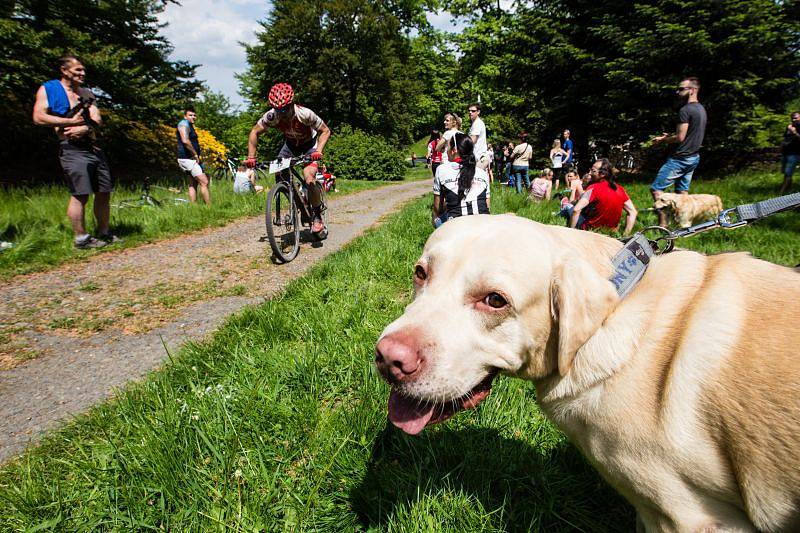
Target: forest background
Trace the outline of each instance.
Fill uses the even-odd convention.
[[[30,116],[35,90],[44,81],[57,76],[56,59],[66,51],[82,56],[88,69],[88,82],[99,98],[105,121],[102,143],[118,176],[131,179],[146,169],[174,166],[174,128],[186,103],[194,103],[200,117],[198,125],[219,142],[221,154],[244,155],[248,130],[268,106],[264,98],[273,82],[285,81],[295,85],[299,101],[318,112],[334,130],[331,153],[361,153],[364,167],[379,153],[398,160],[401,149],[439,127],[447,110],[465,116],[467,104],[480,100],[491,142],[514,141],[522,130],[531,133],[544,152],[564,128],[572,129],[578,154],[601,153],[621,144],[642,150],[644,163],[663,158],[645,142],[655,134],[674,128],[674,88],[684,75],[702,79],[701,99],[710,114],[704,161],[707,169],[739,164],[765,153],[774,155],[790,112],[800,105],[800,0],[671,0],[627,1],[551,0],[509,3],[481,0],[378,0],[277,0],[266,2],[257,41],[246,47],[249,68],[237,76],[246,104],[240,109],[196,79],[196,65],[168,59],[173,47],[163,35],[157,17],[171,0],[0,0],[0,182],[6,185],[29,184],[32,180],[59,179],[54,135],[47,129],[33,126]],[[461,34],[444,33],[431,27],[425,14],[445,8],[465,25]],[[262,157],[271,157],[280,140],[274,132],[262,146]]]

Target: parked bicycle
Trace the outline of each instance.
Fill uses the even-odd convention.
[[[145,176],[142,181],[141,193],[140,196],[133,198],[128,198],[120,200],[111,206],[119,209],[132,208],[155,207],[162,207],[165,201],[169,204],[169,200],[161,200],[157,199],[150,194],[150,188],[156,188],[166,190],[172,193],[179,194],[180,190],[176,193],[173,189],[162,187],[155,185],[151,185],[149,176]],[[182,198],[172,197],[170,200],[173,205],[183,205],[188,204],[188,200]]]
[[[210,174],[209,175],[211,179],[222,180],[228,180],[233,181],[239,166],[241,163],[239,159],[234,157],[228,157],[223,160],[219,159],[217,160],[219,164],[213,166]]]
[[[309,163],[310,159],[306,157],[294,157],[262,164],[257,166],[258,170],[269,168],[269,173],[276,175],[276,183],[269,191],[266,202],[265,218],[267,234],[270,245],[276,259],[285,263],[292,261],[298,255],[301,239],[301,227],[306,225],[310,235],[319,241],[327,237],[327,220],[324,188],[320,173],[313,186],[318,187],[321,198],[320,215],[326,228],[317,234],[310,231],[314,217],[302,171],[302,166]]]

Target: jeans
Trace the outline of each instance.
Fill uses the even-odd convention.
[[[783,175],[786,177],[791,178],[796,168],[800,162],[800,154],[784,154],[782,157],[782,166],[781,164]]]
[[[659,171],[654,181],[651,185],[651,190],[665,191],[670,185],[675,184],[675,192],[688,191],[694,171],[698,165],[700,160],[699,154],[687,156],[675,156],[669,157]]]
[[[514,177],[515,185],[517,193],[521,192],[521,183],[524,178],[526,185],[526,190],[530,188],[530,182],[528,174],[528,167],[524,166],[518,166],[512,165],[511,170]]]
[[[443,212],[439,217],[433,220],[434,228],[437,228],[444,224],[449,218],[447,212]]]
[[[564,207],[559,211],[559,216],[566,218],[567,224],[566,224],[569,228],[571,219],[574,209],[574,205],[570,203],[566,203]],[[576,228],[580,229],[584,224],[586,220],[584,215],[582,213],[578,218]]]

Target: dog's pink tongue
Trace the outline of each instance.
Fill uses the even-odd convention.
[[[397,427],[409,434],[415,435],[421,432],[426,426],[432,417],[434,406],[432,403],[426,402],[422,403],[402,395],[392,388],[388,403],[388,416],[390,421]]]

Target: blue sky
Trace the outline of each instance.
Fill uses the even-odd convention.
[[[255,43],[259,20],[265,19],[270,3],[264,0],[183,0],[182,5],[170,4],[159,17],[160,21],[168,24],[162,31],[174,47],[171,60],[184,60],[201,65],[197,70],[197,77],[205,81],[212,89],[223,93],[236,105],[244,103],[237,93],[238,87],[234,74],[247,68],[244,49],[238,42]],[[435,14],[428,17],[434,28],[450,31],[459,31],[461,26],[455,27],[450,21],[450,14]]]

